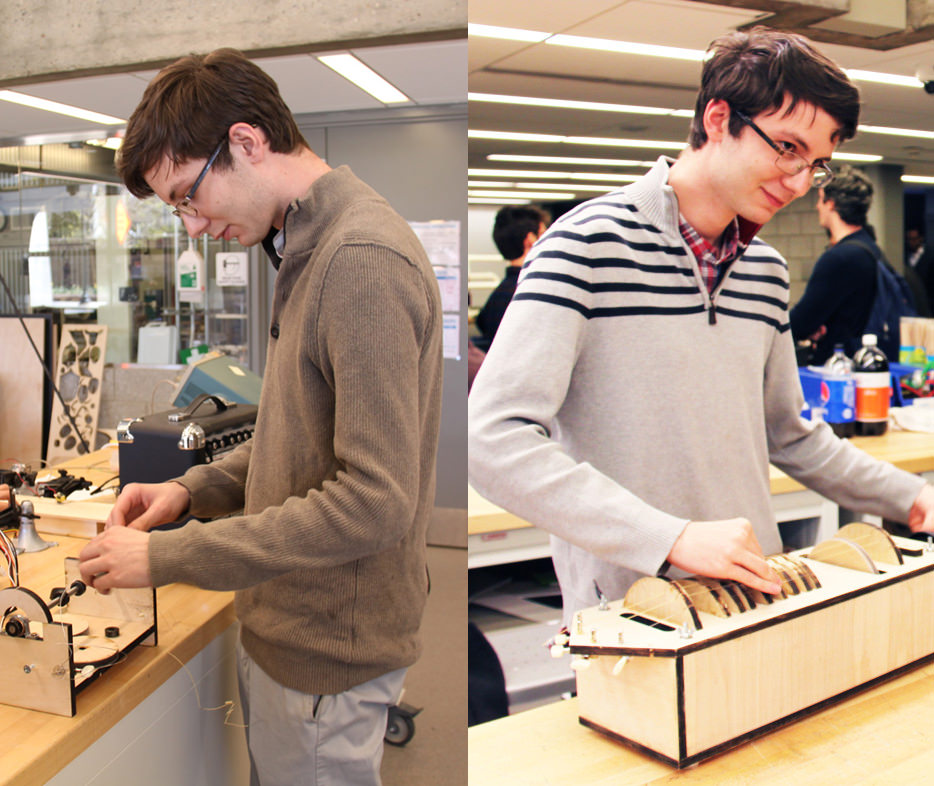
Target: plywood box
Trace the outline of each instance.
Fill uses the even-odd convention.
[[[724,616],[699,610],[687,624],[656,627],[620,615],[633,613],[620,600],[578,612],[571,626],[569,648],[575,659],[581,722],[677,766],[689,766],[931,658],[934,647],[934,552],[925,551],[917,541],[894,539],[904,564],[878,564],[879,574],[812,561],[807,548],[791,554],[812,570],[822,586],[806,591],[786,585],[789,596]],[[637,613],[643,621],[652,615]]]

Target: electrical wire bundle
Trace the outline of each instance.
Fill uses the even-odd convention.
[[[18,558],[15,544],[3,530],[0,530],[0,552],[3,556],[6,564],[5,572],[11,582],[13,587],[19,587],[19,573]],[[0,571],[4,567],[0,564]]]

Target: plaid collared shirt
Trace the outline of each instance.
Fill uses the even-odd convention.
[[[722,234],[719,248],[705,239],[679,214],[679,228],[683,238],[690,248],[698,262],[699,268],[710,295],[722,279],[732,262],[744,252],[760,227],[739,217],[735,217]]]

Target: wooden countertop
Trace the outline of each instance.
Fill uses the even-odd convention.
[[[137,646],[125,658],[79,692],[76,700],[77,714],[69,718],[0,704],[0,782],[5,786],[33,786],[49,779],[137,706],[145,698],[181,668],[181,664],[191,659],[234,621],[232,593],[206,591],[185,585],[175,584],[157,589],[158,647]],[[87,541],[82,538],[44,535],[45,539],[58,541],[58,547],[20,556],[21,585],[34,591],[46,600],[51,587],[63,584],[65,556],[76,556]]]
[[[0,785],[5,786],[30,786],[47,781],[129,713],[235,621],[232,593],[201,590],[187,585],[175,584],[157,588],[158,646],[137,646],[124,659],[79,691],[76,700],[77,714],[70,718],[0,704]],[[20,555],[20,584],[48,600],[50,588],[64,584],[64,558],[77,555],[104,520],[114,496],[101,495],[84,502],[67,501],[61,504],[49,499],[31,498],[42,518],[35,523],[44,540],[56,541],[59,546],[35,553]],[[69,470],[98,484],[117,473],[109,459],[114,448],[106,448],[64,465]]]
[[[893,464],[907,471],[915,473],[934,471],[934,434],[902,431],[890,428],[886,434],[876,437],[854,437],[849,440],[852,444],[875,457]],[[493,532],[530,527],[529,523],[488,501],[468,485],[468,535],[483,535]],[[804,486],[774,467],[770,467],[770,488],[773,495],[790,493],[805,490]]]
[[[934,665],[928,664],[702,763],[681,771],[578,724],[577,699],[559,702],[468,729],[468,782],[485,786],[619,786],[680,782],[713,786],[723,784],[776,784],[802,786],[811,784],[928,783],[934,763]],[[802,652],[802,668],[815,668]]]

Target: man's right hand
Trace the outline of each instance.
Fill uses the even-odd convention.
[[[720,579],[731,579],[763,592],[771,594],[779,594],[781,590],[780,580],[765,559],[750,522],[742,517],[719,521],[692,521],[687,524],[668,555],[668,563],[693,575],[700,575]]]
[[[108,517],[105,528],[116,526],[126,526],[143,531],[147,531],[156,526],[177,521],[188,511],[190,504],[190,495],[188,489],[176,482],[170,481],[165,483],[151,484],[130,483],[122,491]]]

